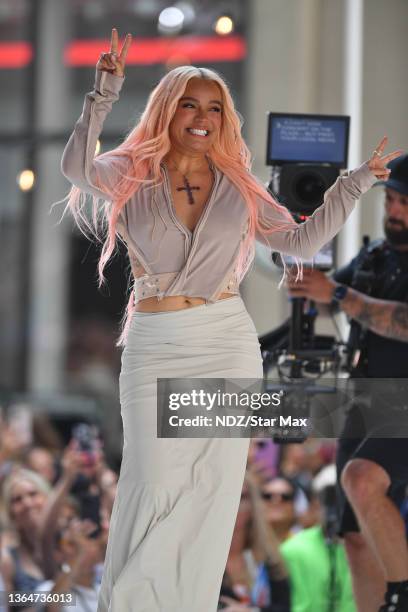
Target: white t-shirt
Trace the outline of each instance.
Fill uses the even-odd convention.
[[[94,587],[90,588],[75,584],[71,591],[70,591],[75,601],[75,605],[61,605],[61,612],[96,612],[100,587],[100,583],[94,583]],[[51,592],[55,582],[51,580],[47,580],[39,585],[37,589],[39,591]],[[40,611],[43,608],[39,608]]]

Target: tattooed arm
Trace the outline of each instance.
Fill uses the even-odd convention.
[[[400,302],[389,301],[372,298],[354,290],[349,288],[346,296],[340,303],[340,308],[349,316],[367,328],[379,335],[396,340],[408,342],[408,304]]]
[[[340,309],[363,326],[377,334],[392,339],[408,342],[408,304],[401,302],[390,301],[373,298],[349,288],[347,294],[339,304]],[[290,295],[294,297],[304,297],[326,305],[331,303],[334,289],[337,283],[318,270],[304,269],[303,280],[296,282],[292,279],[287,283]]]

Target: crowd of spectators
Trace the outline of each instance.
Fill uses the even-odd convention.
[[[51,612],[96,612],[109,526],[119,469],[112,469],[105,453],[103,441],[93,434],[89,424],[74,428],[71,440],[66,445],[51,421],[42,415],[42,427],[35,428],[30,440],[18,434],[4,416],[0,423],[0,590],[3,594],[0,611]],[[276,445],[271,440],[255,439],[251,441],[246,474],[220,596],[219,608],[231,612],[251,611],[274,612],[324,612],[329,609],[341,612],[355,612],[344,549],[336,536],[333,504],[335,477],[333,461],[335,441],[310,439],[303,444]],[[48,596],[46,601],[28,599],[8,607],[6,594],[41,593]],[[74,607],[68,597],[73,597]]]

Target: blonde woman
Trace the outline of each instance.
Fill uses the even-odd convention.
[[[341,177],[325,195],[325,202],[305,224],[297,227],[284,207],[278,205],[250,171],[250,153],[241,135],[241,124],[224,79],[211,69],[182,66],[167,73],[152,92],[138,124],[119,147],[94,158],[96,144],[104,122],[123,85],[126,56],[132,40],[128,34],[120,51],[117,30],[112,30],[111,49],[98,60],[94,90],[86,96],[84,108],[63,154],[62,172],[74,185],[69,198],[70,208],[82,229],[93,231],[93,224],[85,215],[85,194],[93,195],[93,222],[104,221],[107,232],[99,265],[100,280],[119,236],[127,245],[134,281],[119,346],[123,346],[120,393],[124,435],[123,461],[113,511],[98,612],[211,612],[215,610],[239,503],[246,462],[249,439],[193,438],[169,439],[156,437],[156,378],[262,378],[262,364],[256,330],[239,295],[239,286],[253,259],[255,237],[277,251],[308,259],[339,231],[355,204],[355,200],[378,179],[389,175],[385,164],[399,153],[383,156],[384,139],[369,161],[348,176]]]
[[[40,585],[44,580],[44,560],[42,554],[42,539],[46,506],[52,489],[49,484],[42,476],[28,469],[17,468],[5,479],[2,491],[5,509],[15,541],[12,545],[5,546],[1,549],[0,562],[0,572],[4,578],[6,593],[35,593]],[[32,608],[28,605],[17,606],[16,610]]]

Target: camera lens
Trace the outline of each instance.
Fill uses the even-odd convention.
[[[293,189],[296,201],[300,203],[306,213],[310,209],[313,211],[318,204],[322,203],[324,191],[325,191],[326,187],[325,183],[322,178],[318,173],[311,171],[306,171],[303,173],[299,174],[293,185]]]

